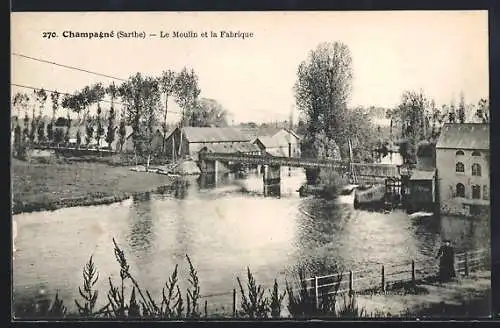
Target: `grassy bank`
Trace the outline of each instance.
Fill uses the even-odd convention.
[[[12,176],[13,208],[13,214],[44,210],[52,210],[64,207],[106,204],[126,199],[134,195],[149,192],[153,192],[161,188],[172,186],[174,178],[163,175],[132,171],[127,167],[115,167],[100,163],[88,163],[84,162],[70,163],[32,164],[14,159],[11,163]]]

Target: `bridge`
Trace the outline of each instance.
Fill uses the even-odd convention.
[[[217,172],[217,161],[222,162],[232,162],[244,164],[262,165],[277,169],[282,166],[289,167],[316,168],[328,168],[336,170],[341,174],[351,172],[358,177],[381,178],[401,178],[400,166],[391,164],[350,163],[343,161],[337,161],[325,159],[282,157],[254,155],[235,153],[224,153],[200,152],[199,155],[202,171],[209,172]]]

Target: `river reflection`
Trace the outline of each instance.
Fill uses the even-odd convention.
[[[252,174],[243,179],[233,175],[191,177],[178,184],[175,191],[148,195],[116,204],[83,208],[68,208],[55,211],[15,215],[18,227],[15,258],[13,265],[14,300],[20,317],[19,310],[23,304],[27,307],[36,299],[52,298],[57,290],[70,309],[74,308],[72,299],[79,298],[77,286],[81,285],[82,267],[92,254],[100,275],[98,287],[102,290],[99,302],[104,302],[109,276],[118,283],[120,269],[113,255],[112,238],[123,248],[132,272],[143,288],[151,291],[152,296],[159,299],[162,288],[177,263],[182,287],[187,283],[188,268],[185,254],[190,257],[199,274],[202,295],[229,291],[236,286],[236,277],[244,277],[248,266],[254,272],[258,281],[270,288],[275,278],[281,279],[298,265],[304,265],[311,273],[322,274],[331,272],[335,266],[354,270],[368,266],[398,262],[413,259],[433,259],[442,238],[451,238],[458,250],[485,247],[489,247],[489,220],[450,217],[411,219],[406,213],[396,211],[390,214],[354,210],[352,204],[311,198],[300,198],[296,191],[305,178],[302,170],[294,170],[289,178],[287,170],[283,170],[280,198],[263,197],[262,176]]]

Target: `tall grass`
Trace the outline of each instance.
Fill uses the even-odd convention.
[[[62,319],[74,317],[82,318],[122,320],[131,319],[184,320],[198,320],[202,318],[221,317],[217,314],[209,314],[207,308],[207,300],[203,305],[203,314],[200,308],[201,289],[197,272],[188,254],[186,258],[189,268],[188,288],[183,292],[179,284],[179,272],[177,264],[161,290],[161,297],[159,301],[154,300],[149,291],[142,288],[130,271],[130,267],[123,251],[113,238],[115,258],[120,267],[120,279],[117,283],[109,276],[105,304],[102,308],[96,308],[100,294],[95,288],[100,277],[92,256],[83,268],[83,284],[79,289],[80,299],[74,300],[78,313],[69,313],[63,301],[57,292],[51,305],[40,313],[33,313],[38,317]],[[240,308],[227,317],[254,319],[277,319],[283,317],[283,306],[286,297],[289,317],[296,318],[333,317],[342,318],[346,317],[357,318],[366,315],[366,311],[357,307],[354,293],[344,300],[344,305],[337,309],[337,295],[342,275],[338,275],[339,279],[328,282],[333,286],[320,296],[321,300],[317,307],[315,298],[305,280],[305,270],[298,269],[299,286],[298,290],[286,280],[285,287],[282,291],[276,279],[272,288],[267,290],[257,282],[251,270],[247,268],[246,284],[237,276],[241,301]]]

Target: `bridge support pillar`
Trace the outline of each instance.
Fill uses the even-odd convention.
[[[264,165],[263,179],[264,189],[264,196],[280,196],[281,174],[281,167],[278,165]]]
[[[204,173],[216,173],[217,169],[217,162],[219,161],[213,160],[200,160],[199,164],[201,172]]]

